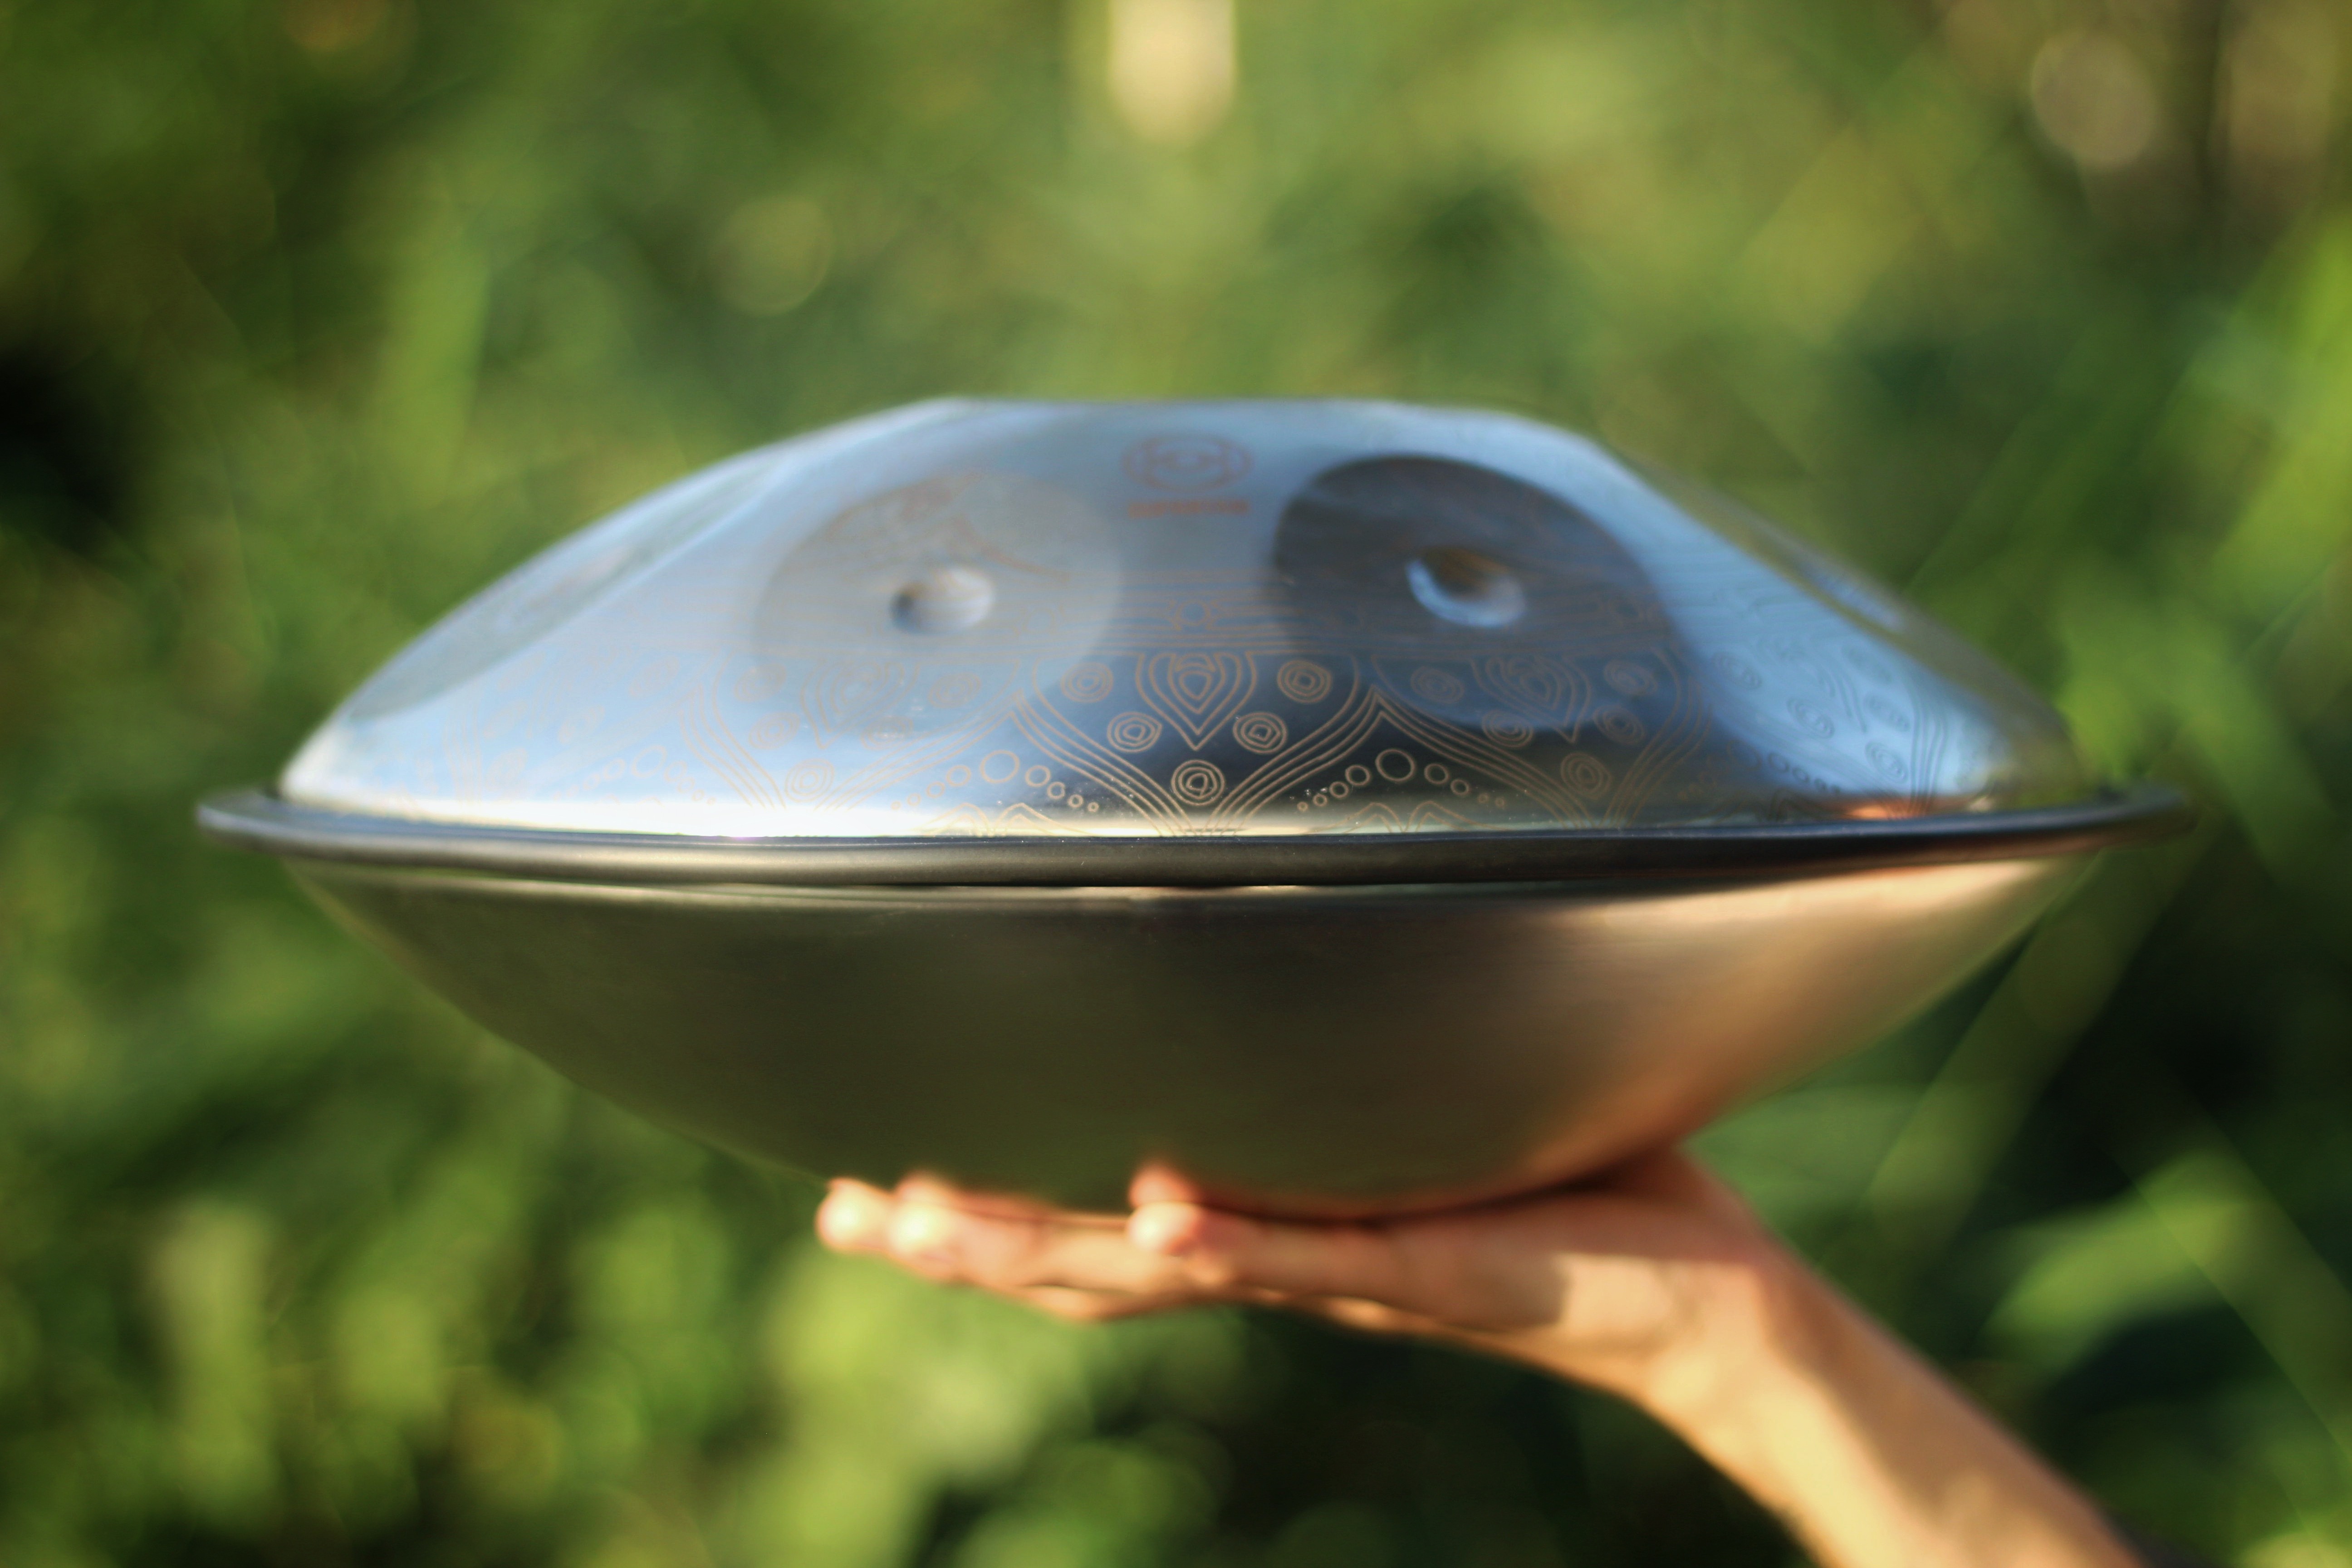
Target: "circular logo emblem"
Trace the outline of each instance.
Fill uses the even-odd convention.
[[[1123,461],[1124,471],[1137,482],[1158,489],[1190,492],[1213,489],[1237,480],[1248,472],[1253,463],[1247,448],[1219,437],[1202,435],[1172,435],[1146,438],[1128,449]]]

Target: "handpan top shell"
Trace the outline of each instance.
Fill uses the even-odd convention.
[[[1633,468],[1582,438],[1507,416],[1361,403],[1085,404],[925,404],[758,450],[677,482],[546,551],[436,626],[360,689],[296,756],[279,784],[286,801],[352,815],[515,828],[768,838],[1386,837],[1898,821],[2071,804],[2090,793],[2084,767],[2058,716],[1996,665],[1890,594],[1726,501]]]

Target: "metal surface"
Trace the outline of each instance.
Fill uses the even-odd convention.
[[[971,1184],[1090,1206],[1116,1206],[1139,1159],[1167,1159],[1238,1203],[1299,1212],[1345,1213],[1463,1201],[1572,1175],[1698,1127],[1731,1101],[1882,1034],[2011,938],[2067,882],[2080,858],[2043,858],[1730,883],[1227,889],[627,888],[295,861],[299,877],[341,917],[482,1022],[600,1093],[672,1127],[766,1161],[886,1182],[919,1166]]]
[[[1237,836],[734,839],[680,835],[618,834],[457,825],[320,811],[249,789],[215,797],[199,807],[199,824],[217,840],[280,856],[349,863],[482,871],[555,879],[642,884],[714,882],[796,886],[1094,886],[1195,887],[1548,881],[1569,878],[1645,879],[1771,875],[2070,854],[2156,839],[2181,829],[2193,815],[2177,791],[2145,784],[2066,805],[1923,817],[1750,825],[1472,834]]]
[[[1363,403],[1042,404],[929,404],[793,440],[691,477],[552,548],[446,618],[361,689],[299,752],[280,784],[294,804],[365,816],[561,830],[773,838],[1410,837],[1904,819],[2074,805],[2093,793],[2063,724],[2038,699],[1920,613],[1716,497],[1633,469],[1581,438],[1507,416]]]

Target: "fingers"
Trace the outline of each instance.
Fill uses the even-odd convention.
[[[1413,1261],[1399,1245],[1395,1229],[1379,1225],[1273,1221],[1208,1208],[1194,1203],[1160,1201],[1142,1204],[1129,1219],[1126,1234],[1137,1250],[1176,1259],[1184,1277],[1202,1289],[1263,1292],[1280,1297],[1346,1298],[1401,1304],[1414,1294]]]
[[[826,1245],[840,1252],[893,1255],[904,1247],[913,1258],[929,1262],[928,1256],[953,1234],[934,1229],[935,1211],[919,1205],[908,1219],[894,1194],[863,1183],[844,1179],[833,1182],[815,1218],[818,1233]],[[1139,1295],[1055,1285],[1010,1289],[1000,1292],[1056,1317],[1081,1322],[1103,1321],[1160,1310],[1181,1302],[1162,1295]],[[933,1262],[922,1271],[941,1279],[949,1275]]]
[[[889,1194],[863,1183],[845,1178],[832,1181],[814,1218],[819,1238],[835,1250],[847,1252],[870,1252],[883,1249],[893,1206]]]
[[[1131,1208],[1139,1209],[1150,1205],[1163,1203],[1206,1204],[1209,1195],[1198,1184],[1168,1163],[1156,1160],[1143,1163],[1130,1184],[1129,1196]]]
[[[1065,1214],[1013,1200],[977,1198],[925,1178],[911,1178],[893,1193],[846,1179],[833,1184],[816,1218],[820,1237],[835,1250],[882,1255],[935,1280],[968,1284],[1032,1302],[1065,1316],[1095,1318],[1163,1308],[1204,1299],[1204,1293],[1177,1261],[1134,1247],[1117,1217]]]
[[[1361,1328],[1391,1331],[1434,1322],[1523,1319],[1528,1311],[1496,1302],[1506,1294],[1466,1260],[1476,1250],[1449,1244],[1450,1225],[1271,1221],[1177,1200],[1144,1203],[1127,1220],[1060,1213],[1014,1200],[975,1196],[923,1178],[911,1178],[893,1193],[852,1181],[835,1182],[817,1218],[820,1236],[837,1250],[882,1255],[934,1281],[975,1286],[1083,1321],[1216,1301],[1289,1305]]]
[[[1761,1230],[1734,1194],[1687,1157],[1672,1151],[1643,1157],[1579,1185],[1474,1207],[1355,1223],[1269,1219],[1213,1207],[1194,1186],[1165,1168],[1139,1173],[1132,1191],[1138,1205],[1128,1218],[1065,1213],[1019,1200],[973,1194],[918,1176],[890,1193],[858,1182],[835,1182],[817,1217],[820,1234],[835,1249],[882,1255],[933,1280],[973,1286],[1085,1321],[1187,1305],[1234,1300],[1289,1306],[1374,1331],[1524,1333],[1562,1324],[1571,1294],[1586,1303],[1580,1319],[1607,1325],[1649,1310],[1694,1268],[1739,1263]]]

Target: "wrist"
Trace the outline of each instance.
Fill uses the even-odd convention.
[[[1830,1567],[1892,1563],[1991,1568],[2126,1568],[2133,1560],[2105,1519],[2083,1497],[1942,1378],[1791,1255],[1774,1247],[1727,1284],[1700,1327],[1661,1357],[1629,1396],[1783,1521],[1818,1561]]]
[[[1722,1237],[1687,1259],[1661,1267],[1656,1260],[1578,1259],[1566,1281],[1562,1318],[1542,1330],[1504,1336],[1470,1335],[1472,1342],[1625,1400],[1702,1447],[1715,1429],[1748,1419],[1748,1411],[1795,1379],[1799,1368],[1822,1355],[1834,1298],[1776,1238],[1760,1230],[1727,1240]]]
[[[1689,1308],[1676,1332],[1634,1366],[1624,1384],[1613,1390],[1711,1457],[1764,1426],[1801,1391],[1819,1387],[1840,1352],[1843,1302],[1816,1275],[1769,1237],[1760,1237],[1736,1256],[1714,1265],[1688,1289]]]

